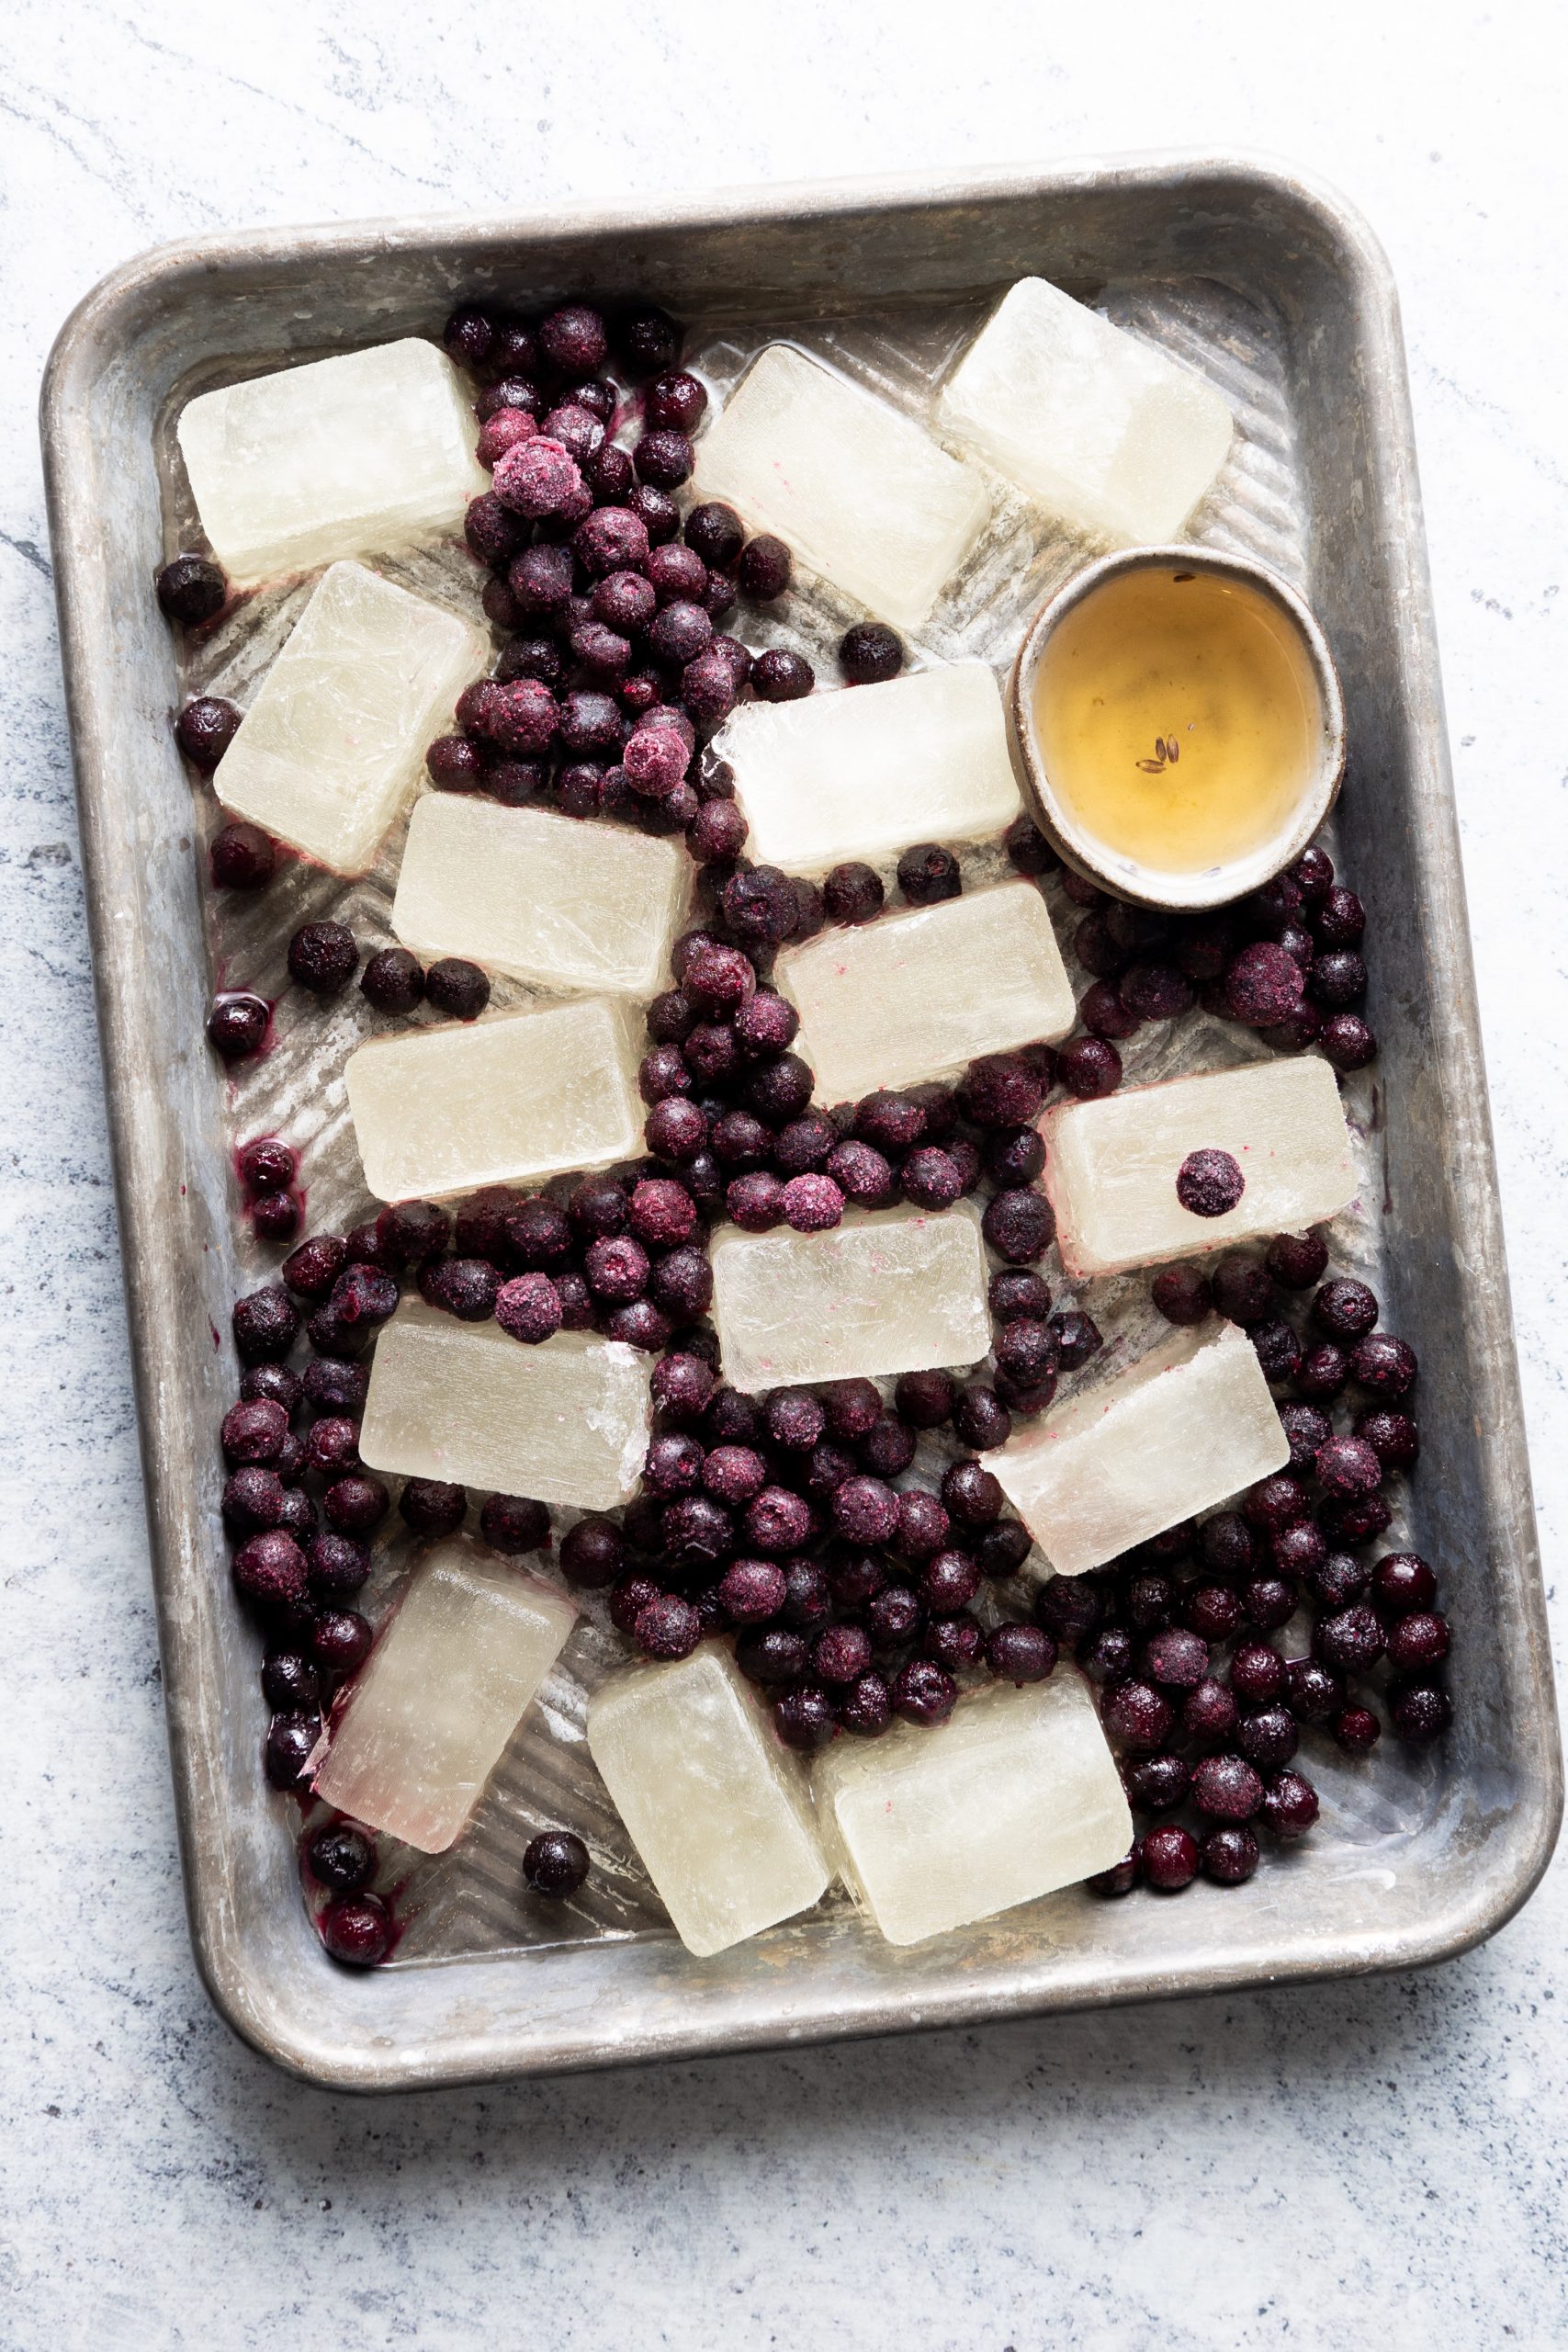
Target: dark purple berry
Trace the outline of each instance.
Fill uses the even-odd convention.
[[[524,1882],[532,1894],[552,1900],[561,1900],[576,1893],[585,1882],[590,1867],[590,1854],[583,1841],[572,1833],[556,1830],[536,1835],[525,1848],[522,1863]]]
[[[867,622],[852,626],[840,639],[838,653],[840,669],[849,685],[861,685],[890,680],[901,672],[905,657],[904,644],[893,629],[879,622]]]
[[[179,748],[201,774],[210,775],[218,766],[239,729],[243,715],[233,703],[218,697],[201,696],[187,702],[179,713],[175,730]]]
[[[425,986],[423,967],[411,952],[401,947],[389,947],[378,952],[368,960],[360,978],[360,990],[374,1010],[392,1016],[411,1013],[423,999]]]
[[[1239,1165],[1231,1154],[1220,1149],[1199,1149],[1186,1156],[1176,1177],[1176,1191],[1179,1204],[1192,1215],[1212,1219],[1224,1215],[1235,1207],[1245,1192],[1245,1179]]]
[[[351,933],[341,923],[328,922],[304,925],[295,932],[288,946],[288,968],[293,981],[321,998],[335,995],[352,978],[358,965],[359,951]]]
[[[959,897],[963,886],[958,862],[950,852],[936,843],[918,843],[904,852],[897,862],[897,877],[901,896],[916,908],[932,906]]]

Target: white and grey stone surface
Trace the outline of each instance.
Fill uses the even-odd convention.
[[[231,225],[477,208],[1168,146],[1259,147],[1323,174],[1359,203],[1389,246],[1402,287],[1548,1580],[1568,1521],[1562,1114],[1568,1101],[1568,725],[1561,582],[1568,541],[1560,15],[1544,0],[1506,11],[1328,0],[1313,11],[1124,4],[1077,15],[1022,0],[780,5],[658,0],[587,11],[302,0],[220,9],[186,0],[9,0],[0,15],[0,1143],[4,1157],[0,1419],[0,1747],[6,1886],[0,1906],[0,2346],[10,2352],[400,2346],[727,2346],[1206,2347],[1374,2343],[1548,2346],[1568,2335],[1568,1989],[1558,1983],[1568,1906],[1561,1865],[1517,1920],[1469,1959],[1423,1975],[520,2087],[353,2103],[294,2086],[230,2038],[192,1972],[176,1862],[34,415],[42,359],[68,308],[107,269],[155,241]]]

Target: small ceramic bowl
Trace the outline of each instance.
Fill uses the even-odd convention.
[[[1298,856],[1322,824],[1337,797],[1344,764],[1345,733],[1343,697],[1335,664],[1319,625],[1301,597],[1278,574],[1247,559],[1187,545],[1123,548],[1079,570],[1040,610],[1024,636],[1011,673],[1008,695],[1009,721],[1034,806],[1032,812],[1055,849],[1074,870],[1117,898],[1168,911],[1199,910],[1226,903],[1260,886]],[[1045,647],[1063,618],[1105,582],[1138,570],[1173,568],[1237,581],[1260,594],[1284,615],[1297,637],[1316,687],[1321,721],[1317,757],[1287,820],[1271,838],[1242,857],[1197,871],[1166,872],[1137,862],[1089,832],[1055,792],[1033,722],[1036,676]]]

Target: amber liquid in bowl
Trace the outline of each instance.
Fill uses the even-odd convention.
[[[1117,573],[1088,592],[1055,625],[1041,654],[1033,686],[1033,718],[1042,763],[1066,820],[1114,859],[1153,873],[1195,876],[1245,859],[1284,832],[1319,773],[1324,722],[1320,697],[1305,644],[1290,615],[1250,583],[1216,573],[1151,566]]]

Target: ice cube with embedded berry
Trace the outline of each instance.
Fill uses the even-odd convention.
[[[1217,1249],[1257,1235],[1297,1231],[1337,1216],[1358,1190],[1351,1142],[1334,1070],[1316,1056],[1258,1061],[1223,1071],[1180,1077],[1094,1100],[1057,1104],[1040,1122],[1047,1150],[1045,1183],[1055,1212],[1063,1263],[1079,1279]],[[1226,1153],[1239,1170],[1243,1187],[1233,1206],[1217,1215],[1196,1214],[1183,1203],[1177,1180],[1189,1158],[1210,1150]]]

